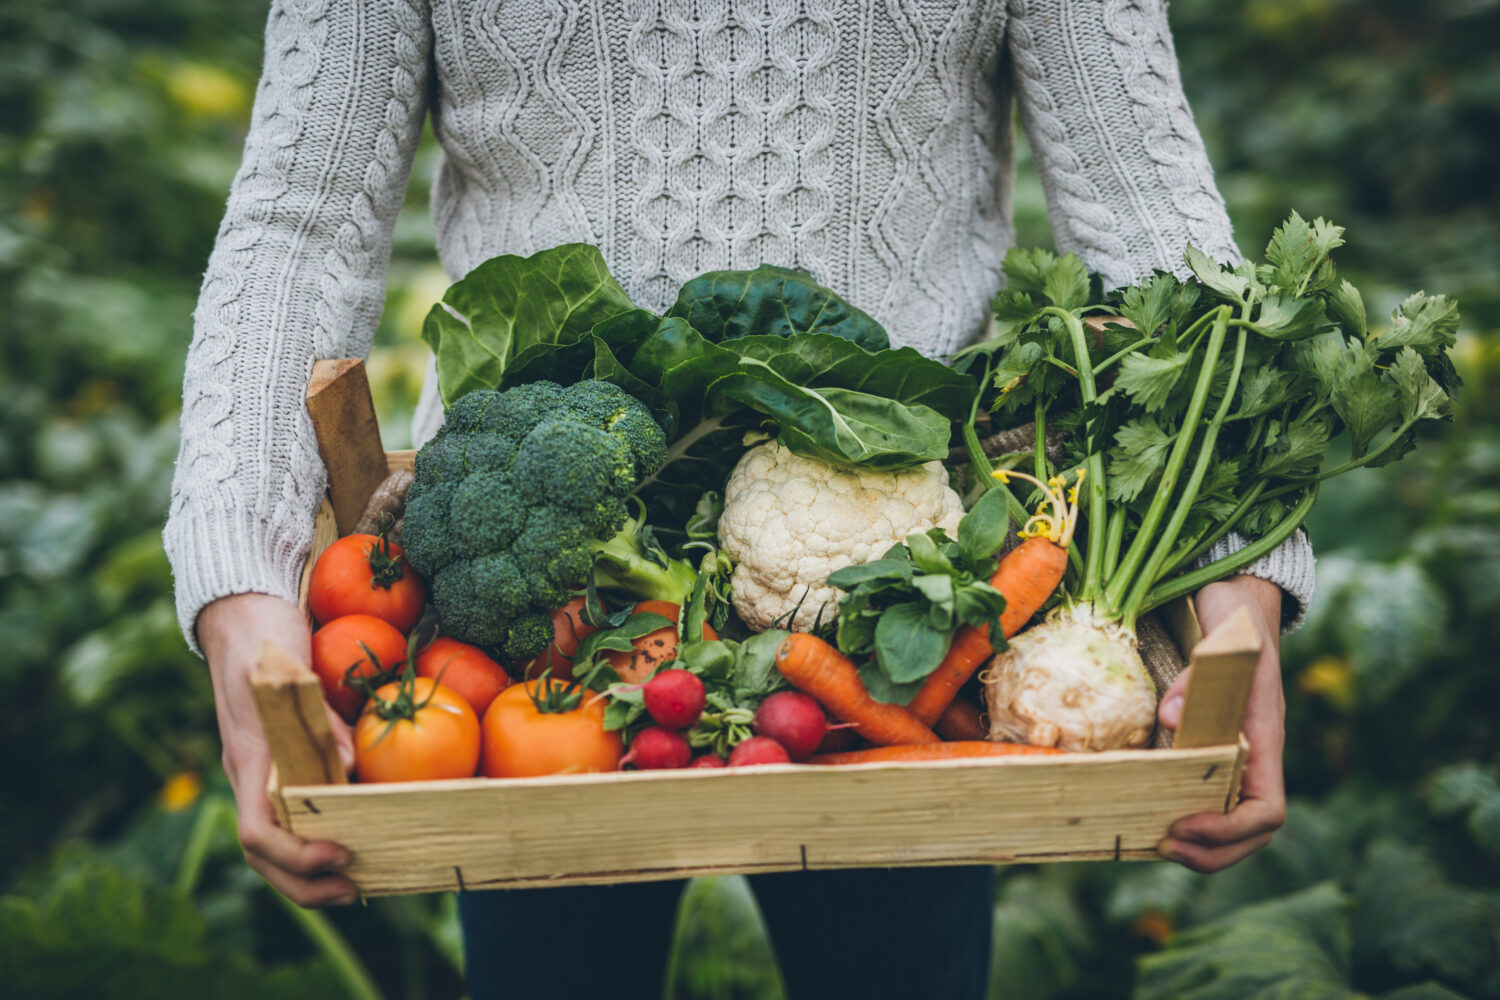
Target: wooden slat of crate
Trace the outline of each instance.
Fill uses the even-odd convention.
[[[336,839],[354,853],[347,874],[368,894],[637,881],[698,875],[851,867],[1149,858],[1171,820],[1194,812],[1223,811],[1243,752],[1230,746],[1192,750],[1124,751],[1063,757],[821,767],[780,765],[721,772],[620,773],[556,778],[443,781],[414,785],[291,786],[281,791],[290,822],[299,836]]]

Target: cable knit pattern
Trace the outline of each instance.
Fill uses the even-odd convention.
[[[293,597],[324,475],[302,397],[314,358],[365,354],[379,316],[391,234],[426,111],[445,154],[431,193],[439,259],[455,279],[497,253],[529,254],[568,241],[594,242],[637,304],[662,311],[685,280],[706,270],[776,264],[801,268],[874,314],[896,343],[944,357],[981,333],[1011,240],[1012,114],[1017,99],[1047,193],[1058,242],[1117,284],[1178,263],[1188,240],[1221,257],[1234,256],[1229,225],[1182,91],[1160,0],[273,0],[250,134],[201,291],[185,381],[182,447],[165,541],[177,576],[178,610],[190,642],[198,610],[217,597],[249,590]],[[431,384],[419,402],[414,439],[427,440],[442,420]]]

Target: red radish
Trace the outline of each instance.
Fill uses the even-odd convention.
[[[783,747],[791,760],[800,761],[811,755],[823,740],[827,726],[824,710],[814,698],[799,691],[781,691],[768,696],[756,711],[752,727],[757,735],[773,739]]]
[[[728,762],[729,766],[781,763],[790,763],[791,760],[785,748],[775,740],[765,736],[756,736],[744,740],[733,749]]]
[[[723,768],[727,766],[725,759],[720,755],[713,753],[707,753],[696,758],[689,764],[689,768],[705,769],[714,768]]]
[[[642,691],[646,708],[655,722],[669,730],[681,730],[691,727],[699,719],[705,704],[705,692],[702,680],[687,670],[673,668],[658,673],[645,684]]]
[[[638,769],[673,769],[687,767],[692,759],[692,750],[686,739],[679,733],[657,726],[651,726],[641,731],[633,740],[628,752],[620,761],[621,769],[627,764],[632,764]]]
[[[857,749],[861,742],[859,735],[848,723],[837,725],[830,724],[826,727],[825,734],[817,749],[817,753],[825,753],[851,751]]]

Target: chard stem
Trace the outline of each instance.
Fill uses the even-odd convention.
[[[1241,327],[1237,334],[1235,354],[1223,396],[1203,436],[1196,462],[1170,519],[1159,540],[1155,542],[1151,555],[1131,589],[1126,605],[1126,617],[1132,621],[1151,586],[1162,576],[1164,565],[1198,496],[1203,480],[1212,461],[1220,430],[1233,402],[1242,370],[1248,337],[1247,331]],[[1221,311],[1221,319],[1215,323],[1213,335],[1222,339],[1228,328],[1228,311]]]
[[[1223,306],[1207,315],[1214,318],[1196,385],[1187,411],[1182,419],[1181,430],[1164,469],[1154,497],[1129,549],[1104,591],[1105,605],[1112,609],[1122,609],[1139,569],[1156,541],[1156,532],[1172,497],[1205,406],[1219,354],[1226,336],[1229,307]]]
[[[1104,460],[1101,449],[1094,448],[1086,459],[1088,506],[1088,539],[1083,576],[1077,596],[1080,601],[1091,601],[1098,593],[1102,584],[1100,571],[1103,557],[1107,514],[1107,497],[1105,489]],[[1042,314],[1054,315],[1062,321],[1073,345],[1082,401],[1086,405],[1098,398],[1086,332],[1081,321],[1073,312],[1051,305],[1042,310]]]
[[[1313,483],[1302,498],[1271,531],[1245,547],[1219,560],[1166,581],[1148,591],[1137,613],[1143,614],[1180,597],[1193,593],[1207,584],[1227,578],[1271,552],[1294,533],[1303,523],[1312,509],[1317,497],[1319,484]]]

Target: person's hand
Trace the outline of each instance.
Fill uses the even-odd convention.
[[[1162,856],[1201,873],[1220,871],[1267,845],[1285,820],[1286,804],[1282,764],[1285,709],[1279,655],[1282,591],[1276,584],[1243,574],[1202,588],[1194,598],[1205,635],[1224,622],[1241,607],[1247,607],[1261,634],[1263,645],[1252,682],[1242,728],[1250,747],[1242,778],[1242,800],[1227,814],[1207,812],[1187,817],[1176,822],[1157,849]],[[1180,721],[1190,670],[1184,671],[1168,689],[1159,708],[1159,722],[1174,730]]]
[[[292,603],[263,594],[246,594],[220,598],[199,613],[197,635],[209,664],[223,749],[222,764],[235,793],[239,836],[247,862],[288,899],[307,908],[351,902],[358,898],[354,883],[332,872],[349,863],[348,851],[331,841],[307,841],[277,826],[267,792],[271,757],[249,682],[264,639],[271,639],[296,660],[311,663],[310,631],[303,613]],[[348,726],[329,709],[329,716],[345,766],[352,766],[353,748]]]

